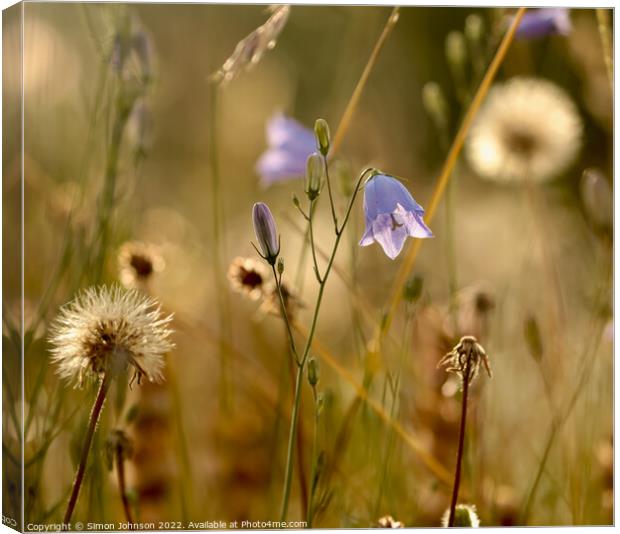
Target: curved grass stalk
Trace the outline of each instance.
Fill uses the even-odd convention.
[[[425,215],[425,219],[429,224],[435,215],[444,192],[457,162],[458,157],[462,149],[468,132],[482,104],[501,65],[505,58],[526,9],[523,7],[518,10],[497,51],[487,70],[483,79],[466,113],[459,129],[453,141],[439,176]],[[391,296],[385,319],[375,333],[372,346],[378,349],[385,334],[389,330],[396,311],[402,298],[402,292],[413,268],[419,251],[424,240],[414,240],[407,254],[396,275],[392,288]]]
[[[350,126],[355,111],[357,107],[364,88],[381,51],[389,35],[399,19],[399,13],[400,9],[397,5],[393,9],[384,27],[382,32],[373,49],[366,65],[358,82],[346,107],[333,139],[328,157],[331,159],[337,152]]]
[[[389,426],[398,434],[401,438],[419,457],[429,470],[435,474],[440,481],[448,485],[452,484],[452,477],[449,471],[436,459],[429,452],[425,450],[419,439],[405,429],[399,421],[393,419],[386,411],[380,403],[370,397],[368,391],[363,385],[359,383],[351,373],[344,368],[316,337],[312,343],[312,348],[321,358],[330,367],[355,390],[358,397],[368,404],[369,407]],[[296,322],[293,325],[294,329],[301,335],[307,338],[309,332],[300,324]]]

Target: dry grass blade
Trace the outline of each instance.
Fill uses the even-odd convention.
[[[357,394],[387,425],[391,427],[418,456],[428,469],[436,475],[441,482],[449,485],[452,483],[451,476],[448,470],[425,449],[418,439],[404,428],[400,422],[393,419],[385,410],[382,405],[370,397],[367,390],[334,358],[323,344],[315,337],[312,344],[312,347],[325,363],[329,365],[337,374],[354,388]],[[294,329],[301,335],[306,337],[308,333],[306,329],[301,325],[295,322]]]
[[[484,99],[488,92],[501,64],[505,58],[526,9],[522,7],[518,11],[504,37],[466,113],[462,123],[454,139],[438,179],[426,212],[425,219],[427,223],[431,222],[435,214],[465,141],[468,132]],[[377,328],[373,346],[379,346],[384,333],[388,331],[402,296],[403,289],[414,266],[420,248],[424,240],[416,239],[412,244],[396,276],[392,289],[388,312],[381,328]]]

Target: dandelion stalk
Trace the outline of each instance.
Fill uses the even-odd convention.
[[[463,377],[462,405],[457,456],[457,464],[456,462],[454,481],[449,516],[448,527],[454,527],[454,522],[455,510],[457,504],[460,484],[461,472],[461,468],[464,449],[468,395],[470,378],[471,365],[471,361],[468,357]]]
[[[110,383],[106,373],[101,380],[97,395],[89,417],[89,422],[83,447],[77,471],[76,472],[68,505],[64,517],[63,522],[65,526],[70,524],[71,520],[83,481],[90,450],[93,438]]]
[[[456,374],[459,378],[462,385],[462,406],[458,446],[452,496],[447,525],[449,527],[454,526],[455,513],[457,506],[460,485],[462,461],[464,451],[467,409],[469,386],[478,373],[480,365],[483,365],[489,377],[491,377],[491,371],[486,353],[474,336],[463,336],[455,347],[440,360],[438,367],[445,366],[447,371]]]

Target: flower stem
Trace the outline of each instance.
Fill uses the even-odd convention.
[[[116,466],[119,489],[126,519],[129,524],[134,524],[130,505],[126,490],[126,486],[123,453],[120,447],[116,450]]]
[[[272,268],[278,287],[283,316],[286,321],[292,348],[298,365],[295,387],[293,410],[291,416],[285,475],[281,511],[281,522],[286,520],[292,480],[292,470],[293,448],[296,439],[299,408],[301,400],[301,389],[303,374],[316,329],[319,312],[327,280],[334,262],[343,231],[349,219],[352,208],[364,178],[373,169],[365,169],[360,175],[350,199],[348,207],[341,225],[335,232],[336,236],[331,254],[324,273],[320,283],[311,324],[301,359],[298,358],[292,334],[292,328],[286,312],[278,278],[274,266]]]
[[[463,382],[462,407],[457,456],[457,461],[456,465],[453,489],[448,526],[448,527],[454,527],[455,510],[457,503],[460,483],[462,459],[463,458],[467,408],[468,394],[470,378],[470,369],[471,359],[469,356],[467,362],[462,380]]]
[[[295,384],[294,401],[289,432],[287,451],[286,467],[280,519],[282,522],[286,520],[290,495],[292,478],[292,462],[294,453],[293,449],[296,438],[297,430],[299,408],[301,403],[301,387],[303,380],[303,372],[305,365],[298,363]]]
[[[87,462],[93,438],[99,418],[109,386],[109,380],[106,374],[101,381],[97,395],[91,411],[85,440],[78,468],[75,477],[69,502],[64,517],[63,522],[66,526],[70,523],[83,481]]]

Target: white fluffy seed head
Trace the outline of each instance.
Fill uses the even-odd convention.
[[[583,126],[576,106],[564,90],[544,79],[517,77],[493,87],[481,109],[468,137],[466,151],[471,166],[482,177],[502,182],[518,181],[527,179],[540,182],[550,179],[565,171],[575,158],[580,148]]]
[[[109,287],[101,286],[87,289],[78,295],[74,300],[62,307],[52,325],[49,340],[52,345],[52,359],[58,367],[58,375],[71,382],[81,384],[85,375],[101,375],[107,372],[113,375],[121,368],[132,366],[139,380],[144,374],[151,382],[163,380],[164,355],[175,346],[169,338],[173,332],[169,327],[173,315],[163,316],[159,303],[135,290],[125,290],[118,286]]]

